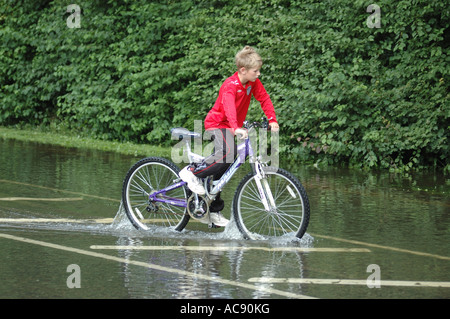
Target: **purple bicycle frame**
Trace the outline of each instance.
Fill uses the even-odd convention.
[[[233,163],[222,176],[219,181],[217,185],[211,190],[210,194],[217,194],[235,173],[239,167],[239,166],[243,164],[248,156],[253,156],[253,150],[251,146],[250,140],[248,137],[244,142],[238,145],[237,148],[238,155]],[[167,196],[166,193],[170,191],[186,185],[187,183],[183,181],[180,181],[167,187],[157,191],[149,195],[149,201],[166,203],[174,206],[183,207],[187,207],[187,203],[186,199],[175,198]]]

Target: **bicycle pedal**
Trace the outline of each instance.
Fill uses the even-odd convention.
[[[218,226],[213,223],[209,223],[211,224],[208,224],[208,228],[219,228],[222,226]]]

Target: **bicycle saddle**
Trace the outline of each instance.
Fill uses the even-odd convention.
[[[199,133],[187,130],[186,128],[179,127],[177,128],[173,128],[170,130],[173,137],[178,137],[179,139],[190,138],[201,138],[201,134],[199,134]]]

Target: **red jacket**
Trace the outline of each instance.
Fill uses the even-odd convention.
[[[276,122],[276,116],[274,107],[267,92],[259,79],[254,82],[248,82],[244,87],[241,83],[238,76],[238,72],[224,81],[219,91],[219,95],[213,107],[207,115],[204,123],[205,125],[205,129],[226,128],[230,128],[234,129],[241,128],[246,117],[250,103],[252,94],[261,104],[261,107],[270,123],[272,122]]]

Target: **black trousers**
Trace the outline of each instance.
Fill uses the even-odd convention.
[[[233,133],[228,129],[222,128],[206,131],[211,134],[211,138],[214,142],[214,149],[213,153],[204,159],[202,163],[195,164],[193,171],[194,175],[200,178],[204,178],[213,174],[213,180],[218,180],[233,162],[237,153],[237,147]]]

